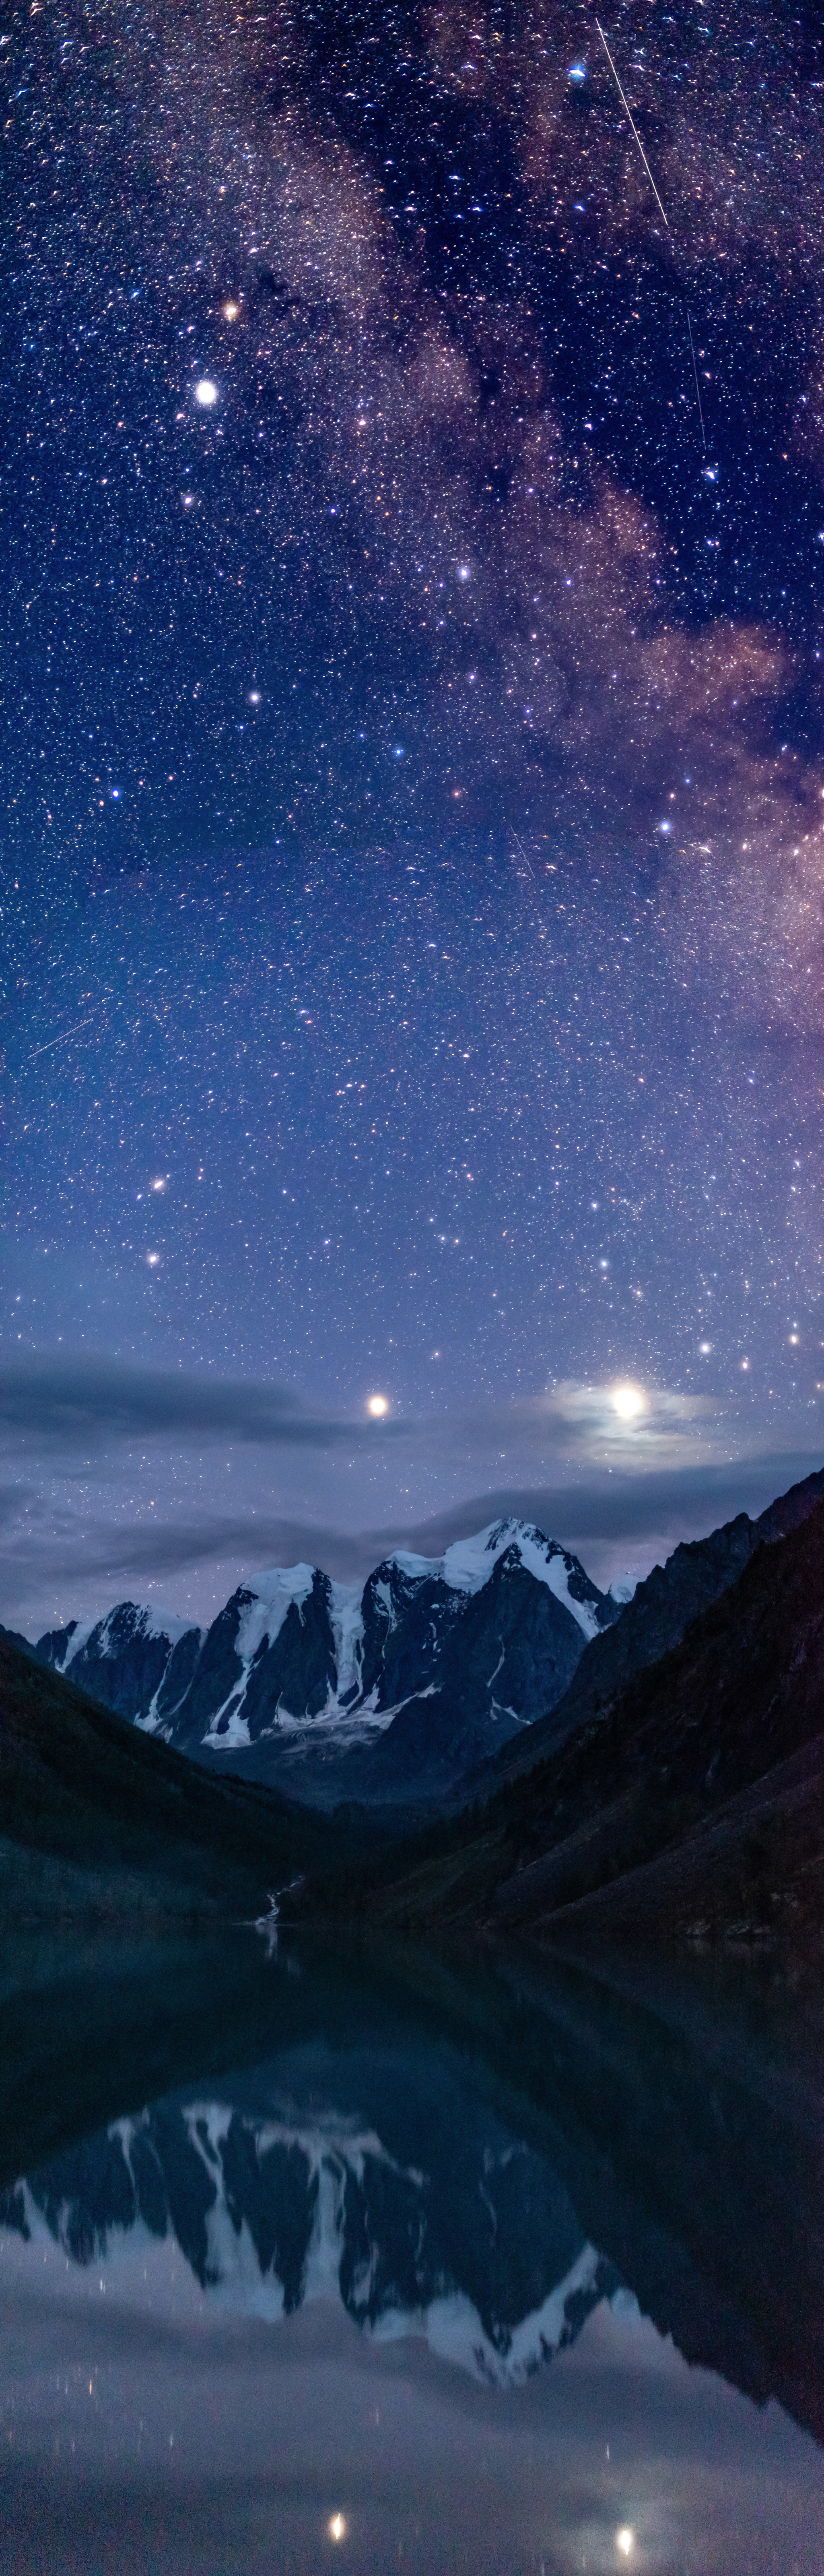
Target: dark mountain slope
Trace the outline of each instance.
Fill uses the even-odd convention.
[[[392,1884],[386,1858],[364,1902],[380,1919],[557,1935],[562,1919],[571,1938],[584,1931],[582,1902],[601,1890],[597,1920],[603,1933],[622,1925],[658,1939],[682,1936],[696,1927],[767,1937],[785,1931],[816,1951],[824,1948],[824,1507],[820,1505],[788,1538],[759,1548],[740,1578],[692,1627],[678,1648],[639,1675],[603,1718],[592,1721],[480,1811],[409,1849],[407,1871]],[[652,1861],[659,1872],[653,1887],[646,1874]]]
[[[264,1912],[269,1891],[298,1869],[320,1863],[330,1829],[273,1793],[248,1789],[230,1779],[212,1780],[163,1743],[143,1735],[2,1638],[0,1648],[0,1904],[39,1913],[45,1900],[57,1912],[88,1908],[110,1914],[140,1906],[217,1914]]]
[[[4,1642],[31,1658],[35,1655],[36,1649],[22,1633],[7,1628],[0,1622],[0,1642]]]
[[[760,1546],[775,1543],[801,1525],[824,1496],[824,1473],[821,1469],[774,1501],[755,1522],[743,1513],[702,1540],[679,1544],[663,1568],[655,1565],[617,1622],[587,1644],[568,1689],[532,1728],[528,1739],[506,1747],[498,1760],[465,1785],[465,1794],[490,1794],[502,1779],[532,1767],[578,1728],[605,1714],[638,1674],[677,1646],[695,1619],[734,1585]]]
[[[663,1937],[705,1946],[717,1942],[782,1952],[795,1973],[810,1970],[819,1989],[824,1968],[824,1733],[700,1822],[652,1858],[557,1906],[551,1889],[543,1891],[540,1904],[552,1906],[551,1939],[572,1942],[577,1950],[617,1942],[638,1951]],[[539,1891],[525,1887],[526,1871],[515,1892],[503,1890],[502,1918],[510,1931],[517,1930],[522,1889],[529,1910]],[[543,1918],[536,1916],[529,1929],[540,1937]]]

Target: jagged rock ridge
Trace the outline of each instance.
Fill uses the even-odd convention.
[[[508,1519],[451,1546],[439,1560],[399,1553],[375,1568],[360,1593],[307,1564],[275,1570],[236,1590],[207,1632],[131,1603],[121,1603],[103,1619],[47,1633],[37,1642],[36,1655],[118,1712],[202,1760],[231,1758],[247,1777],[283,1783],[301,1794],[394,1799],[445,1785],[535,1719],[565,1692],[587,1643],[620,1614],[616,1603],[600,1593],[576,1558],[531,1525]]]
[[[773,1543],[804,1521],[824,1492],[824,1469],[791,1489],[754,1522],[744,1512],[700,1541],[679,1545],[663,1568],[656,1566],[624,1607],[598,1591],[576,1559],[532,1525],[506,1519],[428,1559],[399,1552],[374,1569],[360,1593],[307,1564],[272,1571],[237,1589],[207,1631],[126,1602],[95,1623],[72,1624],[41,1638],[34,1652],[111,1708],[193,1756],[328,1807],[346,1799],[391,1806],[415,1800],[461,1800],[529,1767],[577,1728],[607,1714],[634,1677],[676,1647],[693,1621],[737,1581],[760,1543]]]

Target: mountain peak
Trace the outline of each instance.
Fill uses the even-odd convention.
[[[528,1573],[545,1585],[569,1611],[588,1641],[616,1616],[618,1605],[599,1592],[577,1559],[533,1523],[508,1515],[450,1543],[441,1556],[431,1558],[405,1551],[395,1551],[377,1571],[381,1573],[395,1566],[406,1581],[441,1581],[450,1590],[471,1596],[488,1584],[499,1558],[512,1553]]]

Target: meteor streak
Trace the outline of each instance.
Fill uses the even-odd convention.
[[[74,1024],[70,1029],[62,1032],[50,1040],[43,1042],[31,1051],[29,1061],[33,1061],[37,1056],[53,1048],[61,1045],[87,1027],[92,1024],[95,1015],[91,1014],[79,1022]]]
[[[528,870],[533,882],[537,887],[537,881],[522,842],[518,833],[513,826],[513,838],[517,844],[520,855]]]
[[[605,51],[609,65],[641,156],[643,164],[666,227],[669,229],[668,219],[648,162],[641,139],[635,124],[601,25],[596,16],[595,23]]]

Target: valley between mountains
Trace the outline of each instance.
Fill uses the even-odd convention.
[[[598,1592],[576,1559],[530,1525],[500,1522],[433,1561],[397,1556],[376,1569],[358,1596],[308,1566],[274,1573],[238,1590],[205,1635],[127,1602],[100,1621],[28,1640],[0,1635],[0,1908],[16,1919],[130,1913],[358,1926],[403,1935],[534,1939],[569,1946],[730,1941],[780,1950],[801,1969],[824,1964],[824,1470],[792,1489],[755,1522],[742,1515],[696,1544],[680,1546],[623,1604]]]
[[[238,1587],[207,1631],[151,1607],[123,1601],[103,1616],[43,1634],[33,1649],[37,1659],[112,1710],[218,1773],[226,1770],[327,1810],[351,1801],[371,1807],[454,1807],[526,1769],[607,1705],[632,1677],[678,1643],[692,1620],[735,1582],[759,1544],[777,1540],[803,1519],[824,1491],[824,1473],[808,1478],[753,1522],[743,1513],[699,1542],[681,1546],[637,1588],[631,1600],[599,1592],[578,1559],[533,1525],[506,1518],[449,1547],[438,1560],[397,1553],[373,1569],[361,1591],[335,1583],[309,1563],[274,1570]]]

